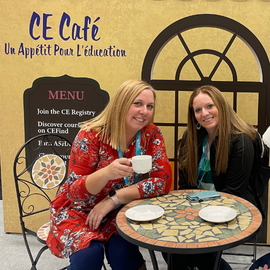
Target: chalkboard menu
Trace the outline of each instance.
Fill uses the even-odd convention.
[[[46,77],[40,78],[34,81],[32,88],[25,90],[24,95],[25,138],[25,141],[39,134],[51,133],[60,135],[66,138],[72,143],[79,129],[79,123],[90,119],[98,115],[106,106],[109,100],[108,92],[101,90],[98,82],[92,79],[86,78],[76,78],[65,75],[60,77]]]

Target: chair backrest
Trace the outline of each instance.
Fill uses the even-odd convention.
[[[49,220],[49,204],[54,197],[59,188],[64,182],[66,179],[67,169],[70,155],[71,143],[63,136],[55,134],[42,134],[29,139],[19,150],[14,160],[13,169],[20,219],[23,232],[24,234],[26,232],[35,235],[37,230],[41,225]]]

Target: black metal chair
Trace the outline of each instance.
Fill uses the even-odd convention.
[[[66,178],[66,174],[71,146],[71,143],[64,137],[60,135],[50,134],[42,134],[29,139],[19,150],[14,160],[13,169],[16,190],[19,210],[19,216],[24,242],[32,265],[30,270],[36,270],[38,261],[44,251],[48,248],[46,244],[47,234],[49,227],[49,204],[54,197],[59,188],[64,182]],[[35,258],[34,257],[27,239],[29,235],[34,235],[44,245],[39,251]],[[66,269],[67,267],[61,268]]]

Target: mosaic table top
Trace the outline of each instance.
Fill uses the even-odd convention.
[[[214,200],[201,202],[191,202],[186,199],[187,194],[193,192],[202,192],[199,190],[178,190],[172,191],[167,195],[141,200],[136,200],[123,207],[117,216],[117,229],[120,235],[129,241],[140,246],[154,250],[185,254],[194,253],[202,253],[222,250],[236,246],[245,242],[255,235],[260,227],[262,222],[262,217],[259,211],[254,205],[239,197],[232,195],[220,192],[222,198]],[[126,210],[134,206],[141,205],[150,205],[160,205],[165,211],[163,216],[158,219],[146,222],[138,222],[127,219],[125,215]],[[234,209],[237,213],[237,217],[228,222],[222,223],[212,223],[202,220],[199,216],[199,211],[206,206],[225,206]]]

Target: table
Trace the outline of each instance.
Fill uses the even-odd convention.
[[[136,200],[123,207],[119,212],[116,219],[117,231],[123,238],[132,243],[148,249],[150,253],[153,264],[155,270],[158,270],[158,268],[154,253],[154,250],[173,254],[194,254],[214,252],[218,252],[215,269],[218,269],[222,251],[242,244],[257,234],[262,222],[262,217],[260,211],[251,203],[239,197],[230,194],[219,192],[222,198],[214,200],[201,202],[189,202],[186,198],[187,194],[193,192],[204,192],[200,190],[175,190],[166,195],[140,200]],[[199,216],[199,210],[207,206],[225,206],[235,209],[238,216],[229,222],[223,223],[212,223],[202,220]],[[164,208],[164,215],[158,219],[146,222],[142,222],[132,221],[126,218],[125,213],[129,208],[139,205],[150,205],[158,205]],[[170,263],[168,263],[168,269],[170,269]]]

